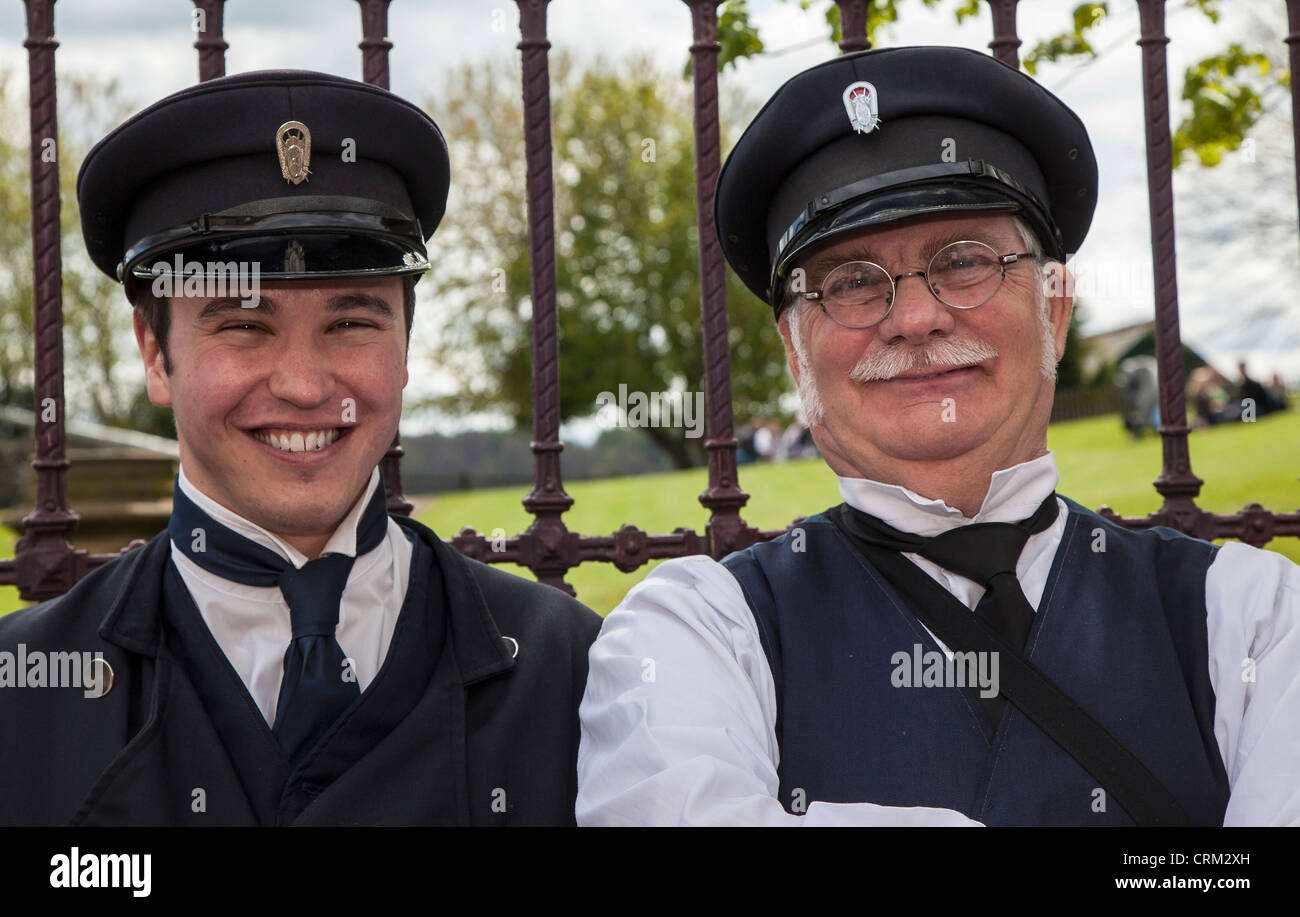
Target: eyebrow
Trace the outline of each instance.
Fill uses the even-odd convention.
[[[259,298],[259,303],[252,307],[244,307],[240,297],[236,296],[216,298],[204,306],[197,317],[197,321],[205,321],[232,312],[248,314],[274,315],[280,307],[274,298],[263,294]],[[356,309],[368,311],[392,320],[395,315],[393,307],[381,297],[365,293],[346,293],[331,297],[326,304],[326,311],[331,312],[338,312]]]
[[[357,309],[372,312],[391,320],[396,316],[393,307],[383,298],[374,294],[362,293],[346,293],[331,297],[327,302],[326,307],[327,311],[336,312]]]
[[[824,280],[827,273],[842,264],[854,261],[866,261],[879,264],[878,258],[867,245],[851,247],[841,254],[823,254],[814,257],[805,270],[809,278],[818,278],[818,281]],[[998,244],[982,238],[971,239],[972,233],[968,230],[950,232],[932,236],[925,242],[920,251],[920,260],[927,263],[944,247],[954,242],[971,240],[984,242],[997,250]]]
[[[278,307],[274,300],[269,297],[261,295],[257,306],[245,307],[239,296],[232,296],[217,298],[204,305],[197,316],[196,321],[202,322],[232,311],[247,314],[274,315]]]

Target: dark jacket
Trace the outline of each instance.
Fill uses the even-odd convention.
[[[504,825],[573,824],[579,727],[577,712],[586,682],[587,652],[600,627],[599,616],[563,593],[464,557],[422,524],[398,517],[397,521],[431,550],[444,584],[446,624],[443,648],[421,699],[401,722],[328,786],[291,823],[297,825]],[[62,597],[0,618],[0,652],[101,652],[115,674],[111,689],[103,697],[90,697],[80,688],[0,687],[0,825],[112,824],[117,825],[246,825],[259,823],[203,702],[168,648],[162,625],[162,581],[171,546],[165,532],[145,546],[94,571]]]

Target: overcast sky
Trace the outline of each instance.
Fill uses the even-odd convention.
[[[1300,378],[1300,310],[1294,294],[1300,276],[1289,97],[1279,91],[1272,99],[1253,157],[1233,153],[1218,170],[1180,169],[1175,184],[1179,237],[1179,287],[1184,338],[1228,373],[1243,356],[1256,376],[1279,370]],[[1095,33],[1100,60],[1041,68],[1038,79],[1079,113],[1092,136],[1101,174],[1100,202],[1090,233],[1074,263],[1081,279],[1089,270],[1098,285],[1085,293],[1089,331],[1102,331],[1152,317],[1140,58],[1136,4],[1113,0],[1114,13]],[[86,72],[120,78],[126,96],[142,106],[195,81],[197,72],[189,3],[184,0],[59,0],[56,7],[59,72]],[[467,61],[518,54],[518,8],[506,0],[393,0],[389,15],[391,89],[416,100],[432,100],[431,114],[438,119],[437,92],[448,69]],[[227,73],[282,67],[317,69],[360,79],[360,13],[354,0],[230,0],[226,7]],[[679,0],[552,0],[548,17],[554,50],[652,55],[669,75],[680,71],[690,42],[690,10]],[[770,53],[725,74],[759,105],[788,77],[838,52],[826,36],[822,1],[805,13],[796,2],[749,0],[752,16]],[[1217,26],[1173,0],[1168,13],[1170,92],[1176,103],[1185,66],[1237,39],[1257,46],[1264,34],[1284,57],[1282,4],[1222,0],[1223,19]],[[918,0],[901,0],[903,20],[880,44],[952,44],[985,50],[992,31],[988,9],[958,28],[948,2],[941,11],[926,10]],[[1065,27],[1074,0],[1021,0],[1019,18],[1023,49]],[[20,3],[0,3],[0,60],[26,79],[25,24]],[[1274,213],[1268,232],[1246,232],[1257,209]]]

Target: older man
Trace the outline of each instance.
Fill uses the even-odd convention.
[[[171,95],[119,126],[88,154],[77,184],[87,248],[97,266],[125,282],[151,401],[174,411],[181,461],[169,531],[92,573],[64,596],[0,619],[0,651],[33,660],[74,652],[92,658],[93,690],[5,685],[0,692],[0,824],[157,825],[319,825],[572,824],[579,701],[598,617],[560,592],[466,559],[413,519],[389,516],[378,464],[397,433],[417,280],[429,266],[425,245],[444,212],[449,180],[447,148],[436,125],[419,107],[378,88],[322,73],[268,70],[209,81]]]
[[[608,617],[594,646],[581,714],[579,824],[943,825],[1300,823],[1300,569],[1280,556],[1235,543],[1219,547],[1163,529],[1132,533],[1053,493],[1059,477],[1045,436],[1072,307],[1063,261],[1084,239],[1096,201],[1096,166],[1086,132],[1074,113],[1032,80],[983,54],[960,49],[898,48],[847,55],[797,75],[776,93],[742,137],[719,178],[716,221],[728,261],[750,288],[773,304],[816,445],[838,478],[843,504],[812,517],[785,536],[717,561],[695,556],[662,564]]]

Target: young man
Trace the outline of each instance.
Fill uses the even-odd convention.
[[[388,515],[378,465],[398,427],[416,279],[429,266],[424,245],[444,213],[449,178],[446,146],[435,124],[419,108],[383,90],[325,74],[270,70],[209,81],[170,96],[119,126],[89,153],[77,183],[86,242],[94,263],[126,284],[151,400],[174,409],[181,459],[170,528],[144,547],[95,571],[63,597],[0,619],[0,648],[33,657],[72,651],[92,657],[96,690],[0,689],[0,823],[150,825],[572,824],[578,704],[598,617],[562,593],[466,559],[418,522]]]
[[[771,99],[737,144],[718,181],[717,222],[725,256],[750,288],[773,304],[817,448],[838,477],[843,504],[807,520],[791,533],[723,559],[686,558],[662,564],[604,621],[580,714],[579,824],[960,825],[1298,824],[1300,816],[1300,568],[1280,555],[1233,542],[1220,547],[1164,529],[1131,532],[1054,493],[1059,477],[1045,437],[1072,307],[1063,261],[1083,241],[1096,203],[1097,173],[1086,131],[1072,111],[1028,78],[984,54],[957,48],[895,48],[843,56],[794,77]],[[656,679],[642,680],[645,659],[655,659]]]

